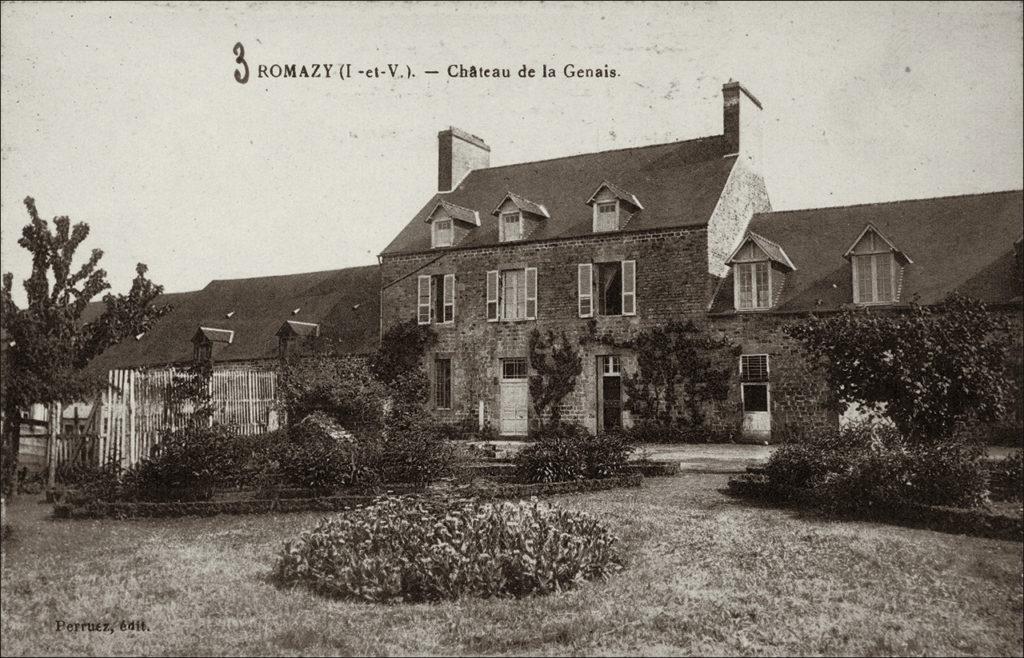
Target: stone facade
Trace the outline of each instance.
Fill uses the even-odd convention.
[[[477,419],[482,401],[485,421],[497,427],[498,395],[500,359],[527,356],[529,335],[533,331],[563,333],[574,346],[594,331],[624,340],[645,327],[680,319],[703,317],[708,301],[706,262],[707,232],[702,228],[630,233],[608,233],[573,239],[531,243],[512,243],[499,246],[383,258],[382,324],[384,328],[417,317],[417,276],[455,273],[455,321],[432,324],[439,341],[427,359],[429,368],[435,358],[451,358],[453,403],[451,410],[433,410],[440,420]],[[623,261],[636,260],[636,315],[580,317],[578,309],[577,280],[578,264]],[[487,322],[487,271],[537,267],[537,320]],[[600,343],[589,343],[578,348],[585,364],[575,391],[562,403],[563,418],[596,428],[597,358],[612,354],[620,354],[624,373],[634,372],[635,360],[622,350]]]

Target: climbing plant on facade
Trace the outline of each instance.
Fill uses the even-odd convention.
[[[563,399],[574,390],[577,378],[582,371],[582,360],[578,352],[563,333],[558,337],[550,330],[544,334],[534,328],[529,337],[529,361],[532,371],[528,380],[530,400],[537,418],[543,428],[546,418],[552,424],[557,425],[561,419],[561,411],[560,406]]]

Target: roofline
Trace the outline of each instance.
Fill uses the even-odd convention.
[[[577,240],[607,238],[623,234],[637,235],[684,230],[707,229],[708,222],[632,230],[626,229],[615,231],[568,236],[559,236],[541,239],[529,239],[506,242],[497,242],[478,245],[456,246],[409,251],[381,253],[377,256],[381,258],[415,255],[429,255],[433,254],[440,258],[446,254],[457,251],[467,251],[477,249],[487,249],[502,248],[508,246],[528,245]]]
[[[913,260],[904,252],[893,244],[873,223],[869,221],[864,228],[843,255],[843,258],[849,258],[853,252],[853,250],[869,231],[873,232],[885,242],[889,247],[891,251],[903,257],[907,262],[907,264],[913,264]]]
[[[789,267],[792,272],[798,270],[781,245],[753,231],[748,229],[734,250],[724,262],[727,265],[731,265],[738,253],[747,242],[752,240],[757,244],[757,240],[762,240],[779,249],[784,259],[784,264]],[[769,260],[775,260],[759,245],[757,245],[765,254]]]
[[[1005,194],[1024,194],[1024,189],[1008,189],[994,191],[948,195],[932,197],[923,197],[908,199],[900,199],[885,201],[878,201],[832,206],[819,206],[807,208],[784,210],[775,210],[764,212],[754,213],[754,218],[781,215],[802,213],[860,207],[898,204],[903,203],[912,203],[926,201]]]
[[[250,277],[245,277],[229,279],[212,279],[204,288],[193,292],[199,293],[204,291],[212,284],[217,283],[234,282],[282,278],[320,274],[335,273],[367,268],[375,268],[379,267],[379,263],[374,264],[360,265],[344,268],[318,270],[303,272],[296,272],[284,274],[278,274]],[[176,294],[185,294],[183,293],[173,293]]]
[[[605,154],[617,152],[683,144],[697,141],[723,138],[722,134],[716,134],[680,140],[616,148],[597,151],[589,151],[562,156],[506,164],[471,170],[471,173],[487,170],[495,170],[505,168],[563,160],[587,156]],[[736,154],[727,154],[722,157],[735,157]],[[454,189],[447,192],[438,193],[452,193]]]

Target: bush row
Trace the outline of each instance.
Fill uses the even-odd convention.
[[[387,432],[366,431],[357,438],[321,412],[315,412],[287,429],[256,436],[239,436],[222,426],[188,428],[164,434],[149,456],[126,470],[115,464],[100,466],[81,464],[64,469],[61,474],[61,486],[76,489],[80,498],[112,501],[181,502],[210,500],[216,488],[224,484],[268,490],[292,487],[314,491],[321,496],[343,488],[379,486],[390,483],[425,484],[447,475],[452,465],[452,450],[445,438],[445,432],[432,425],[411,421],[389,428]]]
[[[904,501],[890,501],[876,506],[869,511],[863,508],[845,510],[849,517],[875,520],[887,520],[906,525],[959,534],[965,534],[1018,541],[1024,541],[1024,520],[1019,516],[1009,516],[992,513],[983,509],[968,509],[944,506],[933,506]],[[823,503],[812,490],[793,487],[780,486],[767,480],[764,475],[746,475],[729,481],[728,488],[733,494],[767,503],[796,505],[804,507],[823,508]],[[832,508],[825,509],[831,513]]]
[[[600,522],[586,514],[564,510],[533,501],[497,504],[474,500],[387,497],[361,509],[323,521],[293,541],[287,542],[279,557],[273,577],[282,586],[302,585],[327,596],[373,602],[403,601],[410,602],[454,599],[469,595],[485,597],[538,595],[571,588],[585,580],[607,576],[622,568],[615,537]]]
[[[633,449],[628,436],[621,432],[606,432],[595,436],[579,424],[557,423],[546,427],[537,434],[536,441],[519,452],[516,458],[516,463],[522,477],[528,482],[555,482],[612,477],[626,472],[628,458]]]
[[[987,502],[987,471],[982,462],[986,448],[965,436],[949,438],[939,443],[922,444],[909,442],[895,428],[865,424],[852,424],[845,427],[818,433],[804,438],[801,442],[782,445],[773,452],[763,470],[769,485],[781,488],[794,488],[812,491],[815,499],[837,511],[875,508],[895,501],[974,508]]]

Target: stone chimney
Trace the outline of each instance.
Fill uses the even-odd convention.
[[[489,167],[490,157],[490,148],[481,138],[454,127],[438,132],[438,192],[448,192],[456,187],[471,170]]]
[[[756,97],[738,82],[730,81],[723,85],[723,135],[727,144],[728,153],[737,153],[756,168],[762,162],[762,134],[761,121],[762,105]]]

